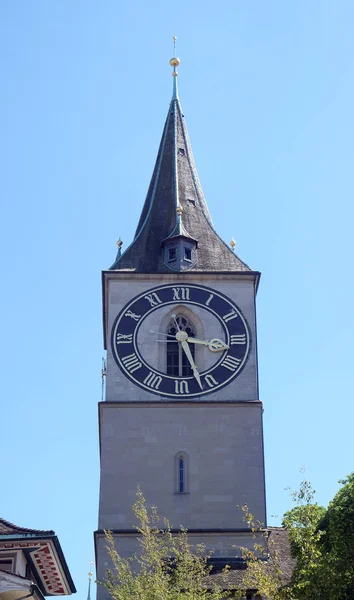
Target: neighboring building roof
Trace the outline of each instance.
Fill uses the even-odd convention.
[[[53,530],[41,530],[25,528],[15,525],[4,519],[0,518],[0,554],[15,551],[21,550],[24,554],[29,565],[32,573],[40,590],[43,595],[64,595],[75,593],[76,589],[70,573],[60,544],[58,538]]]
[[[296,564],[296,560],[291,555],[288,531],[282,527],[268,527],[269,537],[270,542],[273,542],[273,546],[271,546],[271,554],[276,551],[282,576],[283,585],[289,584],[291,579],[294,568]]]
[[[29,579],[16,574],[5,571],[0,571],[0,599],[9,599],[23,597],[24,595],[31,594],[34,600],[43,600],[44,597],[39,588]]]
[[[24,536],[32,535],[37,536],[42,536],[44,535],[51,536],[55,535],[54,531],[50,530],[43,530],[31,529],[18,526],[0,517],[0,540],[3,535],[6,536],[16,534],[17,537]]]
[[[281,527],[268,527],[269,552],[271,557],[276,556],[277,564],[280,568],[282,585],[285,586],[289,585],[294,567],[297,561],[291,556],[289,539],[287,530]],[[247,569],[246,563],[239,563],[236,567],[232,565],[230,569],[226,575],[220,572],[212,572],[209,576],[210,580],[227,589],[233,590],[242,589],[245,576]],[[256,590],[256,581],[254,588]]]
[[[213,556],[208,561],[213,567],[211,572],[206,578],[205,582],[207,587],[212,587],[212,584],[216,584],[225,590],[242,590],[245,586],[245,579],[247,572],[247,563],[241,556],[227,557],[217,557]],[[296,560],[291,555],[288,531],[282,527],[267,527],[268,539],[268,545],[269,557],[276,560],[276,565],[279,569],[281,573],[281,586],[284,587],[290,584],[293,571],[296,564]],[[136,538],[136,530],[132,529],[120,530],[113,529],[112,534],[130,534]],[[97,535],[104,535],[104,530],[99,530],[94,533],[95,545],[95,552],[97,552]],[[270,563],[261,558],[269,569],[271,568]],[[226,574],[222,572],[227,564],[229,568]],[[256,582],[254,582],[254,587],[248,589],[255,591],[257,589]],[[179,533],[179,530],[172,529],[170,533]],[[196,532],[196,530],[187,530],[191,533]],[[243,530],[232,530],[233,535],[237,531]],[[235,547],[235,556],[238,550]],[[251,532],[248,529],[244,531]]]
[[[199,180],[193,156],[184,116],[177,92],[177,71],[173,71],[174,89],[165,124],[154,170],[133,242],[121,255],[121,241],[118,242],[118,255],[110,270],[128,270],[142,273],[171,272],[164,260],[161,245],[164,240],[182,236],[193,239],[197,242],[197,263],[188,271],[250,271],[249,267],[237,257],[225,242],[219,237],[214,228],[208,208]]]

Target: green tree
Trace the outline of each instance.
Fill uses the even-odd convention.
[[[296,506],[284,514],[283,525],[288,531],[291,553],[296,562],[289,585],[283,585],[281,564],[268,533],[263,527],[261,523],[255,522],[247,507],[243,506],[246,521],[254,532],[263,536],[263,542],[256,542],[252,551],[241,549],[248,564],[248,568],[243,583],[246,589],[253,587],[261,597],[277,600],[354,600],[354,473],[342,482],[343,486],[326,509],[315,502],[315,491],[308,480],[302,481],[299,489],[291,494]]]
[[[323,593],[326,588],[326,583],[323,576],[323,557],[320,542],[323,533],[319,526],[320,521],[324,517],[326,509],[314,502],[315,491],[308,480],[304,480],[301,484],[299,490],[292,492],[292,499],[297,505],[283,515],[283,526],[288,530],[291,552],[296,561],[291,584],[293,596],[298,600],[306,600],[311,597],[313,600],[327,598]]]
[[[137,531],[139,535],[139,552],[132,557],[124,558],[120,556],[115,546],[112,532],[106,532],[107,545],[108,553],[112,563],[112,568],[107,571],[107,578],[102,584],[114,600],[220,600],[231,595],[218,586],[206,579],[211,569],[207,561],[210,556],[205,551],[205,546],[199,545],[194,548],[188,542],[187,531],[182,528],[178,534],[172,534],[170,524],[166,519],[161,520],[155,507],[148,511],[142,492],[138,491],[133,510],[138,522]]]
[[[344,480],[339,481],[344,485],[329,504],[328,508],[323,518],[319,524],[319,528],[323,533],[320,544],[324,559],[331,567],[332,580],[331,583],[331,595],[328,596],[329,600],[353,600],[354,596],[354,472]]]
[[[314,496],[315,492],[308,481],[304,481],[301,485],[299,491],[292,494],[297,506],[284,514],[283,523],[288,530],[292,554],[296,559],[296,566],[293,573],[292,582],[292,591],[296,600],[324,600],[353,600],[354,596],[354,474],[350,474],[347,479],[340,482],[344,485],[339,491],[326,509],[314,502]]]
[[[257,597],[278,600],[354,600],[354,474],[350,474],[326,510],[314,501],[315,493],[309,481],[303,480],[298,491],[292,492],[292,498],[296,506],[284,514],[283,525],[288,532],[291,552],[296,561],[291,581],[284,582],[280,561],[269,533],[260,522],[256,521],[246,505],[242,507],[244,518],[254,535],[254,546],[252,550],[244,548],[235,549],[235,555],[241,553],[247,564],[239,590],[233,592],[233,598],[244,598],[249,590],[257,590]],[[218,579],[219,585],[215,585],[215,578],[209,577],[211,568],[207,561],[211,555],[206,553],[204,545],[193,547],[188,542],[187,531],[182,528],[178,534],[172,534],[169,522],[165,519],[161,520],[155,508],[148,512],[142,493],[138,491],[136,503],[133,508],[138,522],[139,552],[131,558],[122,558],[116,550],[112,534],[106,531],[108,551],[113,566],[107,573],[107,579],[102,583],[114,600],[218,600],[231,597],[227,581],[227,567],[223,573],[223,577]]]

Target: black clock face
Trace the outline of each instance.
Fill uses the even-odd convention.
[[[114,358],[122,372],[137,385],[150,392],[165,397],[195,397],[214,392],[228,384],[240,374],[249,356],[251,341],[249,327],[239,308],[228,297],[213,289],[193,284],[169,284],[150,289],[137,296],[126,305],[117,317],[112,328],[111,343]],[[189,375],[173,374],[166,366],[165,373],[161,369],[161,363],[152,358],[171,342],[184,357],[184,363],[188,365]],[[201,340],[187,332],[188,328],[182,331],[179,325],[180,321],[174,311],[185,307],[186,311],[198,312],[201,317],[204,333]],[[158,329],[161,319],[170,311],[176,326],[167,333]],[[197,351],[206,358],[197,360]],[[215,338],[215,331],[219,332]]]

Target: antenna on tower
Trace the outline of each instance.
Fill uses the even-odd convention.
[[[101,387],[101,400],[103,403],[105,392],[106,376],[107,372],[107,368],[106,359],[102,357],[101,377],[102,382]]]

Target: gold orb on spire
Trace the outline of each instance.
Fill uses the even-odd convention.
[[[175,36],[173,37],[174,47],[174,56],[169,62],[170,64],[173,68],[174,69],[172,75],[174,77],[178,76],[178,73],[176,69],[180,64],[180,59],[176,57],[176,43],[177,37]]]
[[[229,244],[230,244],[230,246],[233,252],[234,252],[236,244],[236,242],[233,237],[232,239]]]
[[[173,57],[169,62],[169,64],[173,67],[178,67],[180,64],[180,59],[176,57]]]

